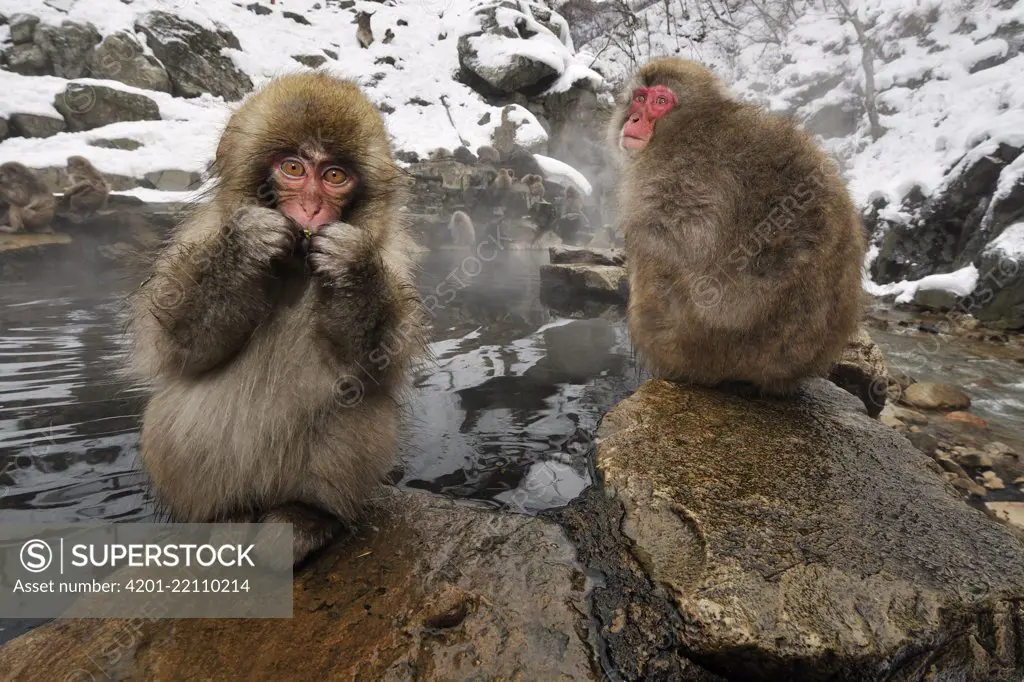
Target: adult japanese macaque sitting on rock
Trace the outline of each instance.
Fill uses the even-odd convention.
[[[738,382],[768,393],[788,393],[804,378],[826,375],[858,325],[862,303],[861,270],[866,242],[859,219],[842,180],[825,155],[793,123],[732,99],[708,68],[694,62],[669,57],[645,65],[622,92],[609,135],[624,160],[619,202],[630,286],[628,325],[641,362],[656,376],[707,385]]]
[[[294,561],[323,546],[345,521],[350,521],[390,468],[397,444],[401,399],[411,363],[424,351],[423,317],[413,279],[412,243],[399,215],[404,190],[380,114],[355,84],[317,72],[279,77],[247,100],[227,123],[212,169],[215,183],[211,198],[179,226],[133,301],[133,372],[155,384],[155,392],[144,413],[140,454],[160,500],[177,522],[253,521],[294,523]]]

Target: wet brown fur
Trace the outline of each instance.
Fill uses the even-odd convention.
[[[632,340],[644,365],[657,376],[710,385],[736,381],[749,383],[768,393],[790,393],[804,377],[825,376],[859,323],[862,302],[861,273],[865,244],[861,223],[843,182],[826,156],[791,122],[730,99],[710,70],[693,62],[672,58],[653,61],[624,90],[608,132],[616,147],[634,86],[668,84],[679,104],[657,122],[651,142],[638,152],[626,152],[618,201],[630,280],[629,324]]]
[[[67,159],[67,171],[69,178],[70,186],[64,193],[64,197],[71,211],[83,215],[90,215],[105,207],[111,189],[105,178],[84,156],[72,156]]]
[[[1,232],[20,232],[25,231],[50,232],[55,213],[56,202],[52,193],[36,172],[17,162],[6,162],[0,166],[0,202],[7,204],[6,225],[0,225]]]
[[[401,399],[410,366],[424,351],[423,317],[413,281],[412,243],[398,213],[405,196],[380,114],[354,84],[316,72],[279,77],[246,101],[227,123],[213,166],[215,185],[211,197],[180,225],[133,301],[131,368],[135,375],[153,383],[155,391],[145,411],[140,452],[160,500],[178,521],[266,520],[295,522],[295,561],[326,542],[342,522],[350,521],[390,468],[397,444]],[[339,222],[322,227],[308,242],[308,257],[296,244],[296,228],[273,205],[268,163],[275,152],[303,149],[329,154],[355,173],[362,184]]]

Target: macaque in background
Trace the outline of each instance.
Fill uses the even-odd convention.
[[[523,177],[523,182],[529,190],[529,196],[528,209],[536,203],[544,200],[545,194],[545,189],[543,179],[540,175],[530,174]]]
[[[508,190],[512,188],[514,182],[514,178],[510,169],[504,168],[498,170],[498,174],[493,183],[496,188],[500,190]]]
[[[452,239],[452,243],[456,245],[471,245],[475,243],[476,239],[475,229],[472,221],[469,215],[462,211],[455,211],[451,218],[448,227]]]
[[[0,166],[0,202],[7,204],[7,213],[4,224],[0,224],[0,232],[12,233],[25,231],[42,232],[52,232],[52,223],[55,215],[56,201],[52,193],[36,172],[17,162],[6,162]]]
[[[480,163],[496,166],[500,163],[500,154],[494,147],[487,145],[483,145],[478,148],[476,153]]]
[[[565,188],[562,206],[562,214],[579,213],[583,212],[583,200],[582,195],[578,189],[570,185]]]
[[[64,198],[72,212],[83,215],[88,216],[105,207],[110,190],[109,186],[105,178],[84,156],[72,156],[67,158],[67,171],[70,183],[69,187],[64,193]]]
[[[357,13],[356,19],[358,26],[356,36],[359,43],[362,48],[368,48],[374,41],[370,22],[371,18],[374,13],[362,12]]]
[[[631,337],[642,363],[656,376],[707,385],[735,382],[770,394],[793,391],[803,378],[826,375],[858,324],[861,312],[861,271],[865,247],[862,227],[845,185],[825,155],[793,123],[732,99],[708,68],[693,62],[669,57],[646,64],[624,90],[608,133],[624,159],[618,206],[627,257],[630,288],[628,319]]]
[[[397,444],[401,399],[411,365],[424,351],[424,318],[412,276],[414,246],[400,217],[404,189],[380,114],[355,84],[317,72],[278,77],[246,100],[229,121],[217,149],[210,200],[179,225],[133,300],[131,370],[156,388],[144,414],[140,450],[159,500],[176,522],[253,521],[294,523],[295,562],[327,542],[359,509],[390,468]]]

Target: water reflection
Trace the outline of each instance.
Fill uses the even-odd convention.
[[[610,406],[633,390],[637,382],[623,323],[612,320],[568,320],[557,317],[540,303],[538,274],[545,252],[506,251],[478,268],[464,266],[466,252],[444,251],[427,256],[418,282],[425,297],[445,291],[432,311],[434,360],[417,376],[411,397],[408,433],[401,455],[402,486],[531,512],[565,503],[590,483],[586,454],[598,419]],[[57,264],[55,270],[5,284],[0,297],[0,514],[3,522],[67,522],[97,520],[149,520],[155,517],[142,474],[137,470],[138,422],[144,393],[119,379],[116,372],[123,354],[120,318],[125,294],[139,277],[67,272],[68,264]]]

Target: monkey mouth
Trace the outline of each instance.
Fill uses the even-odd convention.
[[[628,150],[635,150],[642,149],[648,143],[647,139],[627,135],[623,135],[621,141],[622,148]]]

